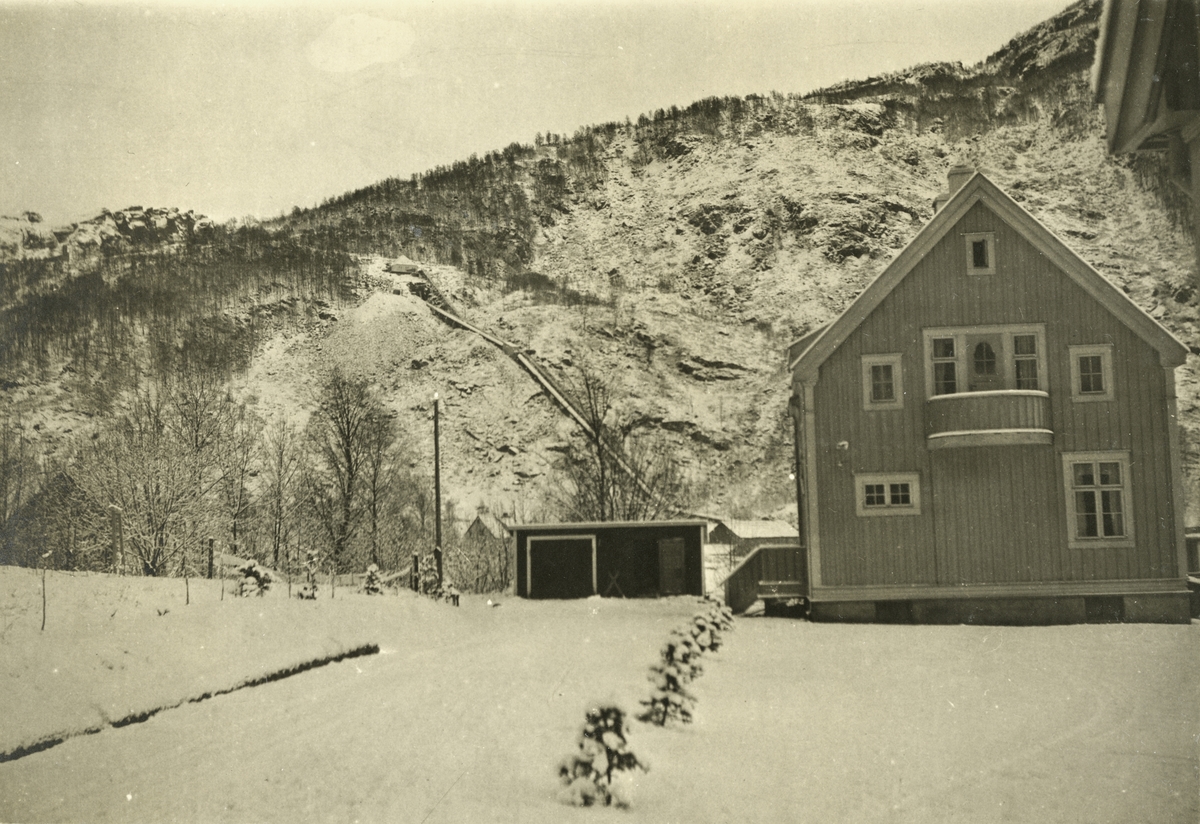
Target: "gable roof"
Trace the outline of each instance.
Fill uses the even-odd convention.
[[[724,525],[732,534],[741,539],[777,538],[795,538],[799,536],[797,529],[786,522],[776,520],[727,519],[717,522]]]
[[[802,381],[815,382],[820,365],[827,359],[976,203],[982,203],[1022,236],[1060,270],[1158,352],[1164,365],[1177,366],[1185,361],[1188,350],[1182,343],[1089,265],[1031,214],[1014,201],[982,173],[976,172],[882,272],[863,291],[806,349],[790,358],[789,367]]]
[[[789,361],[793,360],[803,353],[814,340],[828,327],[829,323],[827,322],[809,331],[789,345],[788,349],[789,353]]]
[[[507,535],[510,530],[503,520],[488,512],[479,512],[467,527],[466,532],[470,532],[475,525],[477,523],[493,537],[503,537]]]

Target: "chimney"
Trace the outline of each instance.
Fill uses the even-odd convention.
[[[957,164],[949,169],[947,174],[948,184],[948,191],[937,196],[933,201],[934,213],[939,212],[946,203],[975,173],[975,169],[969,166]]]
[[[947,173],[949,189],[949,193],[951,196],[959,190],[975,172],[974,168],[964,165],[955,165],[950,168]]]

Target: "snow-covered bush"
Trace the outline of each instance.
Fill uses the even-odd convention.
[[[256,561],[251,560],[237,568],[242,577],[237,594],[241,596],[261,596],[268,591],[273,580],[268,571],[258,565]]]
[[[720,645],[720,634],[715,625],[704,615],[698,615],[693,618],[692,624],[688,628],[697,645],[703,651],[716,651]]]
[[[709,599],[709,605],[707,613],[708,618],[722,631],[727,631],[732,629],[733,625],[733,612],[727,605],[715,600]]]
[[[297,597],[304,600],[315,600],[317,596],[318,586],[316,577],[319,566],[319,557],[317,552],[313,550],[308,550],[305,563],[306,583],[301,587],[297,593]]]
[[[445,579],[443,584],[439,586],[435,576],[428,584],[428,586],[423,586],[422,592],[426,595],[434,600],[450,604],[454,606],[459,606],[459,601],[461,593],[449,579]]]
[[[562,800],[577,806],[609,806],[628,807],[631,803],[629,774],[637,768],[646,773],[649,768],[628,747],[624,713],[619,707],[608,705],[589,709],[578,742],[578,751],[564,759],[559,768],[559,775],[564,788],[560,794]]]
[[[429,595],[436,600],[458,606],[461,593],[448,578],[440,588],[435,584],[431,590],[429,590]]]
[[[703,668],[700,662],[702,651],[689,632],[677,629],[672,632],[660,653],[663,662],[675,664],[679,667],[684,684],[702,674]]]
[[[383,594],[383,584],[379,569],[376,564],[372,564],[367,568],[363,586],[363,592],[368,595],[378,595]]]
[[[642,721],[664,727],[668,721],[677,721],[690,724],[695,703],[695,697],[683,687],[686,679],[683,670],[679,664],[666,660],[665,654],[663,662],[651,668],[649,679],[653,685],[649,699],[639,702],[646,708],[637,718]]]

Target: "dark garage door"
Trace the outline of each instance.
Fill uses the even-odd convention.
[[[528,598],[574,598],[587,597],[594,594],[593,577],[593,542],[591,538],[549,538],[538,537],[528,539],[529,587]]]

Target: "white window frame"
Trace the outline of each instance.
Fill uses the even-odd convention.
[[[995,238],[995,232],[979,232],[977,233],[964,233],[964,240],[966,271],[968,275],[996,275]],[[983,240],[986,244],[988,267],[975,267],[974,262],[974,251],[973,244]]]
[[[1062,453],[1066,511],[1066,523],[1069,548],[1076,549],[1101,548],[1132,548],[1135,544],[1135,538],[1130,475],[1130,453],[1125,451]],[[1121,482],[1120,486],[1124,534],[1120,536],[1102,536],[1090,537],[1078,535],[1075,505],[1075,494],[1073,465],[1080,463],[1119,463],[1121,473]],[[1103,489],[1098,485],[1092,489]]]
[[[933,340],[940,338],[953,338],[955,347],[956,383],[958,387],[970,386],[968,380],[972,366],[966,340],[969,335],[997,334],[1000,338],[1001,351],[997,352],[997,359],[1005,365],[1007,378],[1005,391],[1033,391],[1045,393],[1050,384],[1048,371],[1044,324],[1022,324],[1018,325],[1002,325],[932,328],[922,330],[924,342],[925,390],[927,399],[948,395],[934,395],[935,383],[934,379]],[[1036,356],[1039,390],[1016,390],[1016,370],[1013,337],[1032,334],[1036,341]],[[960,389],[953,394],[967,394],[969,390]]]
[[[1069,351],[1071,374],[1071,397],[1074,402],[1098,402],[1113,401],[1115,394],[1113,375],[1112,344],[1070,345]],[[1079,358],[1097,356],[1101,358],[1102,379],[1104,383],[1104,391],[1084,393],[1081,388],[1081,372],[1079,366]]]
[[[921,515],[920,474],[915,472],[895,473],[855,473],[854,478],[856,514],[861,517]],[[865,502],[866,498],[865,486],[880,484],[886,486],[885,493],[888,497],[888,503],[881,505],[868,507]],[[892,504],[890,485],[905,483],[909,485],[910,504]]]
[[[902,356],[899,352],[890,354],[865,355],[861,357],[862,386],[863,398],[863,409],[867,411],[903,409],[904,389],[902,363]],[[876,401],[873,397],[873,385],[872,366],[891,366],[894,395],[893,399],[889,400]]]

